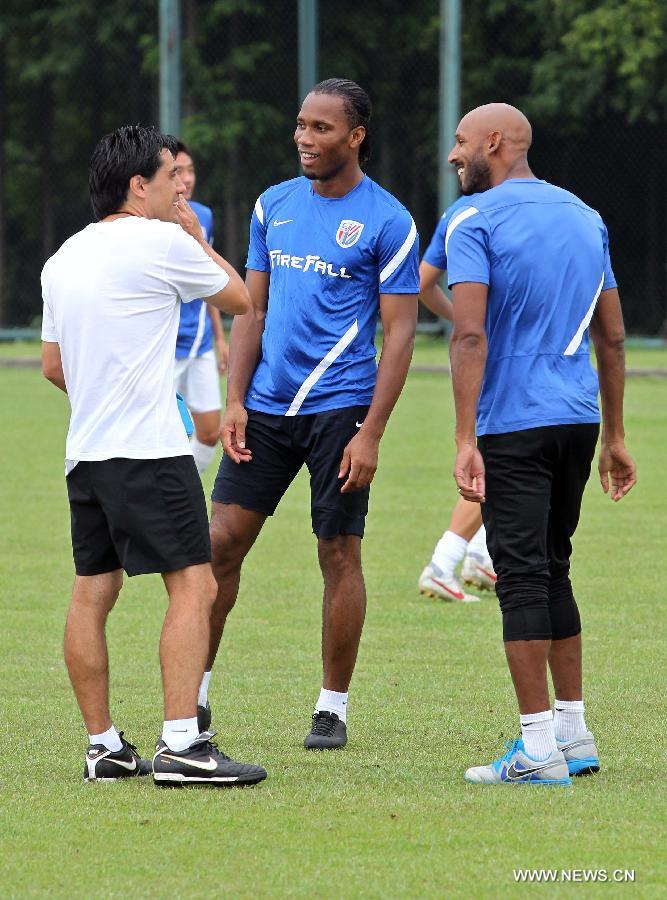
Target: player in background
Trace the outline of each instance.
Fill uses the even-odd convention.
[[[571,785],[571,776],[599,770],[598,751],[583,714],[581,621],[569,576],[572,543],[599,433],[598,385],[601,394],[602,430],[598,468],[603,489],[617,502],[636,484],[635,464],[625,448],[623,420],[624,368],[624,330],[619,296],[610,260],[607,231],[601,217],[574,195],[533,176],[526,157],[533,137],[528,119],[516,108],[496,102],[473,110],[461,119],[448,161],[456,167],[463,193],[476,196],[452,218],[447,229],[448,282],[452,292],[454,326],[450,346],[457,447],[454,475],[462,497],[480,503],[497,577],[496,590],[502,614],[505,651],[519,706],[521,735],[496,762],[468,769],[464,777],[473,783]],[[589,325],[598,363],[597,375],[590,362]],[[548,669],[555,689],[555,717],[549,703]]]
[[[355,664],[365,614],[366,596],[361,560],[361,545],[371,483],[377,467],[380,441],[407,374],[413,349],[418,293],[418,235],[411,215],[396,199],[362,172],[369,155],[371,103],[365,91],[349,79],[330,79],[315,86],[306,97],[297,118],[295,140],[304,176],[270,187],[258,198],[252,216],[246,280],[253,310],[235,320],[230,339],[230,370],[222,433],[225,451],[212,496],[211,538],[218,593],[211,620],[210,671],[227,616],[236,602],[242,563],[267,519],[304,463],[310,472],[312,522],[324,584],[322,643],[323,680],[305,747],[309,749],[334,749],[345,745],[348,690]],[[375,338],[378,310],[383,322],[383,345],[378,367],[375,361]]]
[[[425,566],[418,580],[418,588],[422,594],[448,601],[478,602],[479,598],[473,594],[466,593],[456,573],[456,568],[462,560],[461,580],[482,589],[494,590],[496,577],[486,544],[486,534],[479,505],[459,498],[453,510],[448,529],[443,534],[435,546],[430,562]],[[452,217],[461,206],[471,201],[464,197],[458,199],[448,208],[439,221],[431,241],[420,263],[420,301],[436,316],[452,321],[452,303],[440,287],[439,282],[447,268],[445,244],[447,227]]]
[[[69,395],[71,414],[66,444],[66,478],[71,514],[72,542],[76,575],[64,636],[65,663],[89,736],[84,772],[85,781],[114,780],[150,772],[151,767],[113,726],[109,706],[109,669],[105,624],[122,588],[123,575],[161,573],[169,600],[160,642],[160,657],[164,694],[164,725],[152,765],[155,783],[249,784],[267,777],[264,768],[234,762],[216,749],[210,733],[200,733],[196,717],[197,693],[208,649],[210,612],[215,593],[205,499],[173,391],[173,359],[180,305],[201,296],[232,315],[248,310],[249,298],[241,277],[205,241],[198,220],[183,198],[185,189],[175,166],[176,139],[151,128],[123,126],[99,140],[90,162],[90,195],[96,221],[71,238],[46,262],[42,275],[43,298],[42,355],[44,376]]]
[[[199,299],[187,304],[182,304],[176,345],[175,388],[185,399],[195,424],[195,432],[190,442],[196,466],[201,476],[213,459],[220,436],[221,404],[219,377],[227,372],[228,352],[220,312],[217,308]],[[206,240],[213,245],[213,214],[210,208],[191,199],[196,185],[195,165],[190,149],[181,141],[177,141],[176,169],[185,187],[185,198],[197,216]]]

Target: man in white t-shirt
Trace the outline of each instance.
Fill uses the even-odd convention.
[[[149,127],[123,126],[100,140],[90,161],[91,202],[97,221],[69,239],[45,265],[42,275],[44,310],[42,334],[44,375],[68,394],[72,410],[66,445],[66,468],[76,577],[65,632],[65,662],[90,737],[83,774],[86,781],[109,780],[151,772],[151,767],[113,726],[108,703],[108,660],[104,625],[122,587],[123,574],[161,573],[170,598],[160,642],[165,720],[152,765],[155,783],[250,784],[267,777],[264,768],[229,761],[197,726],[197,697],[208,648],[210,612],[217,588],[211,570],[207,515],[203,493],[173,389],[173,364],[180,305],[199,297],[231,314],[245,313],[249,306],[247,291],[235,270],[208,246],[196,217],[182,196],[185,189],[174,164],[175,139]]]

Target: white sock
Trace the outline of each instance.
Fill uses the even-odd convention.
[[[558,749],[555,737],[552,711],[550,709],[539,713],[520,715],[521,729],[525,752],[531,758],[537,760],[544,760],[552,753]]]
[[[199,735],[199,730],[197,722],[197,716],[179,720],[165,720],[163,726],[162,739],[167,745],[169,749],[175,752],[179,752],[188,748]]]
[[[571,701],[563,701],[556,698],[555,702],[554,725],[554,730],[558,739],[562,741],[567,741],[571,740],[580,732],[588,730],[584,718],[584,704],[583,700]]]
[[[113,725],[105,732],[98,734],[89,734],[89,741],[91,745],[100,744],[104,745],[109,750],[115,752],[122,749],[122,742],[116,729]]]
[[[201,476],[214,459],[217,445],[212,446],[199,442],[194,434],[190,440],[190,445],[198,472]]]
[[[198,705],[206,707],[208,700],[208,688],[212,672],[207,670],[203,675],[199,690],[198,699]]]
[[[486,534],[485,527],[482,525],[469,542],[467,550],[468,554],[475,557],[481,562],[485,560],[489,557],[486,541]]]
[[[448,530],[443,535],[436,545],[432,556],[432,560],[445,576],[452,577],[454,573],[455,568],[465,555],[468,543],[465,539],[453,532]]]
[[[348,698],[348,692],[337,692],[322,688],[317,702],[315,708],[315,712],[322,711],[327,711],[336,713],[341,721],[346,723],[346,714]]]

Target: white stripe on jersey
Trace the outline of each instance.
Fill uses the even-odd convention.
[[[402,246],[395,255],[380,272],[379,281],[381,284],[395,272],[407,256],[414,243],[417,236],[416,224],[411,219],[411,226],[408,234]]]
[[[196,334],[189,352],[188,357],[193,358],[197,356],[203,339],[206,323],[206,319],[208,311],[206,302],[202,302],[200,309],[198,324]]]
[[[447,254],[449,240],[452,234],[459,225],[468,218],[480,211],[477,208],[470,206],[458,213],[450,222],[446,230],[445,243],[445,254]]]
[[[579,347],[582,341],[584,333],[588,327],[592,318],[604,281],[604,271],[601,280],[588,311],[580,324],[575,334],[565,350],[563,355],[573,355]]]
[[[263,226],[264,223],[264,212],[261,203],[261,198],[257,198],[254,209],[258,219]]]
[[[358,334],[358,323],[356,319],[353,324],[337,343],[326,355],[304,381],[295,396],[285,416],[295,416],[301,407],[308,393],[324,373],[331,365],[345,350]]]

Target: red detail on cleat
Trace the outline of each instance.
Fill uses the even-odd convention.
[[[478,565],[477,568],[482,572],[489,578],[495,582],[497,581],[497,576],[494,572],[486,570],[482,566]]]
[[[464,596],[464,592],[458,593],[454,591],[445,584],[436,578],[431,576],[431,580],[436,583],[455,598],[455,599],[462,600]]]

